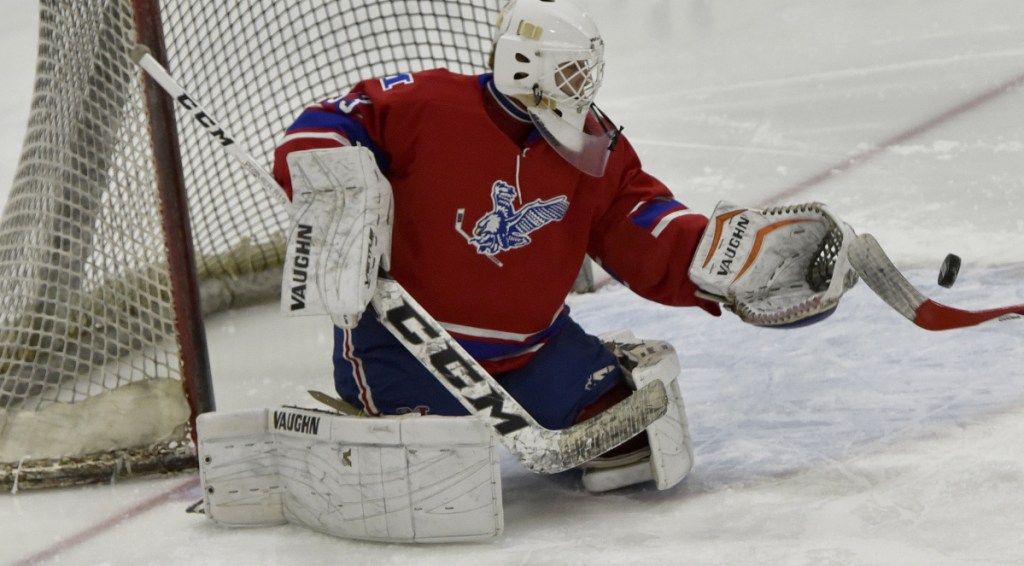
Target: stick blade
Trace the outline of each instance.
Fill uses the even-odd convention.
[[[539,473],[557,473],[577,467],[609,451],[644,431],[666,413],[668,404],[667,392],[662,381],[655,381],[643,387],[607,410],[589,419],[562,430],[552,431],[546,429],[539,433],[533,429],[523,429],[504,438],[505,445],[516,458],[530,470]]]
[[[1017,305],[999,308],[973,311],[958,309],[928,300],[916,311],[913,322],[919,326],[928,330],[936,331],[963,328],[990,322],[1024,319],[1024,305]]]
[[[975,311],[954,308],[932,301],[914,287],[895,266],[872,235],[864,234],[857,237],[849,249],[849,259],[851,264],[868,286],[886,303],[916,325],[929,331],[937,331],[969,327],[993,321],[1000,321],[1024,318],[1024,305],[1019,305]]]

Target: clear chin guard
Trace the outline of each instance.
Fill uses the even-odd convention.
[[[610,151],[613,149],[618,136],[618,130],[602,131],[598,133],[591,133],[587,131],[586,117],[589,112],[581,112],[577,120],[585,123],[577,127],[564,113],[560,116],[553,110],[541,107],[535,107],[527,110],[534,124],[549,144],[567,161],[583,173],[600,178],[604,173]]]

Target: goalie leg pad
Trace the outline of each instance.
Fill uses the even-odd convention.
[[[498,535],[503,529],[499,455],[489,427],[474,417],[431,417],[365,418],[292,408],[275,408],[226,414],[209,412],[198,418],[200,473],[207,516],[223,526],[267,526],[288,522],[338,537],[389,542],[449,542],[488,539]]]
[[[637,340],[630,332],[601,337],[622,341],[610,343],[634,388],[640,388],[656,380],[661,381],[666,385],[669,403],[667,413],[646,429],[649,448],[615,457],[595,459],[584,466],[583,484],[588,491],[598,493],[652,480],[659,490],[669,489],[683,480],[692,468],[693,462],[692,444],[684,405],[677,379],[680,369],[678,357],[670,344],[660,341]]]
[[[388,268],[393,217],[393,200],[390,184],[377,167],[372,152],[364,147],[343,147],[293,152],[288,157],[293,187],[293,222],[288,241],[281,297],[282,310],[288,315],[329,314],[337,325],[344,328],[353,328],[374,294],[379,267]]]

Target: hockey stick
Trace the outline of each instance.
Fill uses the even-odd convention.
[[[382,274],[371,303],[381,322],[471,413],[487,421],[503,444],[526,468],[539,473],[556,473],[575,467],[608,451],[643,431],[666,412],[668,400],[664,385],[658,380],[638,390],[634,394],[593,418],[561,430],[551,430],[543,427],[485,370],[393,279]],[[164,90],[187,110],[227,152],[261,183],[261,187],[291,211],[290,202],[277,182],[248,152],[241,148],[141,44],[132,51],[132,59]]]
[[[873,236],[865,234],[857,237],[849,248],[849,261],[858,274],[879,297],[897,311],[918,326],[925,329],[935,331],[969,327],[992,321],[999,321],[1024,318],[1024,304],[976,311],[954,308],[932,301],[914,287],[898,270]]]

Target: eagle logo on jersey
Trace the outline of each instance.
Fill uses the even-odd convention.
[[[494,183],[491,190],[492,210],[486,213],[475,223],[471,236],[467,236],[468,242],[473,245],[480,254],[492,256],[502,252],[524,247],[531,243],[530,234],[548,224],[562,220],[568,210],[569,202],[565,195],[546,200],[537,199],[517,209],[514,203],[517,192],[514,186],[499,180]]]

